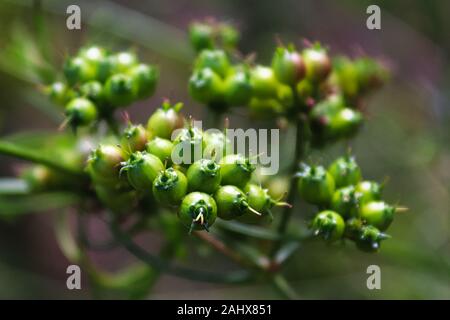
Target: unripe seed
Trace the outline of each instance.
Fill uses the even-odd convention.
[[[91,81],[83,83],[80,87],[80,94],[88,99],[92,101],[98,106],[99,106],[104,102],[104,98],[103,87],[101,83],[97,81]]]
[[[312,82],[311,81],[307,79],[302,79],[296,86],[296,88],[297,94],[300,100],[304,102],[305,104],[308,98],[312,98],[315,94],[316,89]]]
[[[208,231],[215,221],[217,216],[217,207],[215,202],[213,198],[207,194],[199,192],[193,192],[188,194],[183,198],[178,215],[182,223],[188,228],[190,232],[194,230],[206,230]]]
[[[222,23],[219,28],[219,33],[222,44],[226,49],[234,49],[236,46],[240,38],[240,34],[238,30],[234,27],[228,24]]]
[[[328,76],[331,70],[331,61],[325,49],[318,45],[313,46],[313,47],[303,50],[302,55],[304,61],[306,72],[306,78],[315,83],[325,80]]]
[[[356,244],[359,249],[366,252],[375,252],[379,249],[381,241],[390,238],[390,236],[382,232],[373,226],[363,226],[360,231],[358,239],[356,240]]]
[[[95,75],[94,79],[97,80],[102,81],[101,78],[101,69],[104,62],[107,58],[107,54],[105,50],[103,48],[96,46],[92,46],[81,50],[80,55],[90,66],[92,68]]]
[[[85,82],[90,80],[94,80],[96,76],[96,70],[84,58],[80,57],[73,57],[75,58],[68,59],[65,63],[63,69],[64,74],[69,84],[72,85]]]
[[[301,80],[305,75],[305,65],[302,56],[292,47],[287,48],[283,47],[278,47],[275,52],[274,56],[272,60],[272,68],[276,77],[280,82],[290,86],[293,86]]]
[[[242,188],[250,181],[252,173],[256,169],[255,165],[251,163],[250,159],[246,158],[239,154],[231,154],[233,155],[228,155],[222,158],[221,163],[220,161],[222,180],[222,184],[227,185],[233,185]]]
[[[330,118],[327,130],[328,130],[329,136],[334,137],[344,137],[348,138],[353,136],[357,132],[361,125],[363,121],[363,117],[362,113],[356,110],[349,108],[343,108],[333,116]]]
[[[221,219],[228,220],[234,219],[245,214],[248,210],[255,212],[254,210],[249,207],[247,196],[238,188],[235,186],[230,185],[226,185],[219,188],[214,195],[214,198],[216,202],[218,215]],[[261,215],[257,211],[256,214]]]
[[[268,192],[271,197],[275,199],[279,199],[286,195],[289,191],[289,187],[290,181],[288,177],[284,176],[274,176],[269,180],[268,185]]]
[[[259,98],[271,98],[276,97],[278,87],[279,83],[276,78],[272,69],[264,66],[259,65],[252,69],[250,75],[251,85],[253,89],[254,95]]]
[[[135,54],[134,54],[130,52],[120,52],[112,57],[113,65],[113,69],[115,73],[125,73],[129,72],[132,68],[138,65],[138,60]]]
[[[129,74],[132,78],[135,84],[137,92],[137,98],[142,99],[149,97],[154,93],[156,86],[158,78],[158,73],[155,67],[148,65],[144,64],[140,64],[130,69]]]
[[[45,88],[45,92],[49,97],[52,102],[58,105],[65,106],[67,102],[74,98],[75,94],[65,83],[61,82],[55,82]]]
[[[105,58],[100,61],[98,65],[97,76],[96,75],[97,80],[103,83],[110,77],[114,74],[118,72],[117,67],[116,61],[116,57],[114,56],[106,56]]]
[[[81,126],[86,126],[92,124],[96,120],[97,116],[97,111],[96,107],[90,100],[83,98],[75,98],[67,104],[65,113],[67,117],[69,124],[74,128]]]
[[[106,145],[101,145],[96,149],[92,151],[90,156],[87,162],[87,170],[93,180],[100,183],[110,185],[114,184],[119,182],[119,176],[120,164],[123,160],[123,153],[121,149],[115,145],[104,144]]]
[[[355,191],[357,194],[358,200],[360,204],[364,204],[368,202],[381,200],[382,188],[382,186],[376,182],[370,181],[360,181],[355,187]]]
[[[146,152],[141,152],[137,151],[137,152],[131,154],[129,160],[121,167],[121,172],[126,171],[129,183],[137,190],[150,192],[153,186],[153,182],[159,174],[160,172],[164,171],[164,165],[159,158],[153,155]]]
[[[344,233],[345,223],[341,216],[337,213],[333,211],[327,210],[318,213],[313,220],[311,224],[311,228],[316,236],[320,236],[327,241],[332,242],[341,239]]]
[[[205,49],[212,49],[214,46],[214,28],[210,25],[203,23],[192,23],[189,28],[189,35],[191,43],[196,51],[198,52]]]
[[[350,156],[344,156],[346,157],[341,157],[337,159],[329,166],[328,171],[333,177],[335,184],[336,188],[339,188],[351,185],[355,185],[361,180],[362,176],[360,167],[357,164],[354,157]]]
[[[284,108],[282,104],[276,99],[270,98],[259,98],[253,97],[249,103],[249,107],[251,115],[256,118],[263,119],[273,119],[277,115],[283,112]]]
[[[212,160],[205,159],[201,159],[192,164],[187,171],[188,187],[190,192],[194,191],[198,191],[203,192],[210,194],[214,193],[220,185],[221,180],[220,167],[217,163]]]
[[[169,101],[165,101],[162,105],[162,107],[156,110],[151,116],[148,121],[147,126],[148,131],[150,132],[152,136],[156,136],[165,139],[171,139],[172,133],[175,129],[183,127],[183,117],[179,114],[179,110],[183,107],[183,103],[178,103],[172,106]]]
[[[393,220],[396,209],[395,207],[389,205],[382,201],[373,201],[365,204],[361,206],[359,213],[360,214],[360,218],[368,224],[373,226],[377,228],[381,231],[385,231],[389,226]]]
[[[230,139],[222,132],[217,131],[215,132],[206,131],[203,136],[205,147],[203,151],[203,157],[209,159],[216,160],[214,161],[219,161],[226,155],[232,153],[232,145]]]
[[[288,204],[283,202],[279,202],[271,198],[267,190],[253,183],[249,183],[243,190],[247,197],[249,206],[254,210],[260,213],[260,215],[258,215],[253,212],[249,211],[246,212],[241,216],[236,219],[241,222],[253,224],[262,223],[268,223],[272,222],[273,218],[271,210],[274,206],[289,206]]]
[[[277,91],[277,98],[281,105],[286,108],[291,108],[294,104],[294,94],[292,88],[286,85],[279,85]]]
[[[195,62],[194,69],[199,70],[207,68],[211,69],[211,70],[222,78],[223,78],[229,73],[230,69],[230,63],[226,54],[223,50],[203,50],[197,58]]]
[[[354,61],[354,65],[356,70],[358,85],[359,83],[359,95],[364,94],[382,85],[386,81],[389,76],[389,74],[382,64],[380,64],[376,61],[367,57],[363,57],[358,59]]]
[[[226,77],[224,84],[225,102],[231,106],[241,106],[246,105],[249,101],[251,97],[252,93],[252,88],[250,82],[250,77],[249,73],[241,68],[236,69]]]
[[[310,115],[315,120],[320,120],[321,117],[326,117],[330,118],[336,114],[345,107],[344,98],[340,95],[335,94],[326,97],[325,99],[317,103],[313,108]]]
[[[296,175],[299,176],[298,186],[298,190],[302,199],[312,204],[319,205],[328,205],[330,202],[334,192],[335,188],[335,183],[333,177],[321,166],[311,166],[303,165],[302,170]]]
[[[172,159],[175,163],[180,164],[184,166],[189,166],[202,157],[202,153],[205,145],[203,139],[203,133],[199,128],[190,126],[189,128],[184,128],[180,130],[178,134],[173,141],[174,149],[174,154],[172,155]]]
[[[186,176],[180,171],[173,168],[168,168],[167,170],[161,171],[153,183],[153,194],[156,200],[161,204],[166,205],[170,205],[174,206],[179,205],[186,193],[188,184]]]
[[[130,123],[123,133],[120,142],[121,147],[124,151],[124,158],[128,158],[130,154],[136,151],[141,151],[145,150],[146,146],[149,136],[145,128],[141,125],[133,125]]]
[[[345,237],[354,241],[358,240],[360,236],[362,228],[364,227],[364,222],[359,218],[351,218],[347,220],[346,219],[345,232]]]
[[[156,156],[164,163],[166,163],[171,164],[172,162],[171,158],[173,149],[173,143],[169,140],[157,137],[147,143],[146,148],[147,152],[148,152]]]
[[[358,198],[355,192],[355,187],[351,185],[336,190],[333,195],[331,202],[331,209],[339,214],[343,217],[347,219],[353,217],[358,217]]]
[[[108,102],[115,106],[126,106],[132,103],[136,99],[137,89],[132,77],[128,75],[119,73],[112,76],[106,81],[104,89],[105,95]]]
[[[224,98],[224,84],[222,80],[212,69],[208,68],[204,68],[194,72],[189,81],[189,94],[197,101],[206,104],[221,102]]]

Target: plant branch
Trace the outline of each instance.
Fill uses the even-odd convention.
[[[303,118],[298,118],[296,124],[296,130],[294,158],[289,172],[291,180],[288,194],[287,198],[287,202],[291,204],[294,202],[295,198],[296,182],[293,176],[298,168],[298,162],[303,156],[305,147],[304,122]],[[281,239],[286,232],[288,224],[290,220],[292,213],[292,208],[286,207],[282,213],[281,220],[277,230]],[[275,255],[281,244],[281,241],[279,241],[272,252],[272,256]]]
[[[215,225],[222,229],[236,233],[242,235],[254,238],[273,241],[280,240],[280,235],[266,228],[261,227],[257,226],[249,225],[234,221],[216,220]]]
[[[29,150],[31,149],[21,147],[15,144],[2,140],[0,140],[0,154],[11,156],[36,163],[39,163],[66,174],[80,178],[85,178],[86,174],[77,168],[72,167],[65,164],[61,162],[59,158],[51,158],[44,155],[40,152]]]
[[[298,300],[299,298],[298,294],[295,291],[290,285],[284,276],[280,274],[278,274],[273,277],[272,282],[274,286],[280,294],[281,294],[283,298],[286,298],[292,300]]]
[[[228,257],[232,260],[241,265],[243,265],[247,264],[247,263],[244,258],[240,254],[229,247],[225,245],[225,243],[208,233],[200,231],[197,231],[193,233],[193,234],[198,237],[198,238],[211,245],[214,249]]]
[[[116,221],[113,218],[109,225],[114,236],[129,252],[142,261],[161,272],[165,272],[175,276],[195,281],[199,281],[217,283],[241,283],[246,282],[252,278],[252,274],[246,270],[242,270],[228,273],[226,274],[216,273],[204,270],[199,270],[173,265],[166,260],[153,255],[149,253],[134,242],[131,237],[121,231]]]

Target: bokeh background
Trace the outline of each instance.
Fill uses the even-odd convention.
[[[364,53],[383,59],[393,69],[393,77],[388,85],[368,99],[369,120],[360,134],[351,144],[366,177],[378,180],[390,177],[385,194],[388,201],[408,207],[410,212],[398,216],[389,231],[394,238],[385,242],[378,254],[362,254],[352,246],[330,247],[319,241],[305,243],[288,263],[284,271],[289,281],[302,298],[446,299],[450,298],[449,194],[450,188],[450,100],[450,19],[450,2],[417,0],[408,1],[314,0],[245,1],[231,0],[125,1],[1,0],[0,8],[0,137],[26,130],[56,130],[63,117],[38,90],[40,83],[50,76],[53,68],[59,69],[65,57],[87,43],[98,43],[119,49],[134,48],[142,60],[160,65],[161,77],[156,94],[150,99],[132,106],[129,110],[132,120],[143,122],[165,97],[186,102],[185,112],[201,118],[205,111],[187,95],[187,81],[193,56],[187,40],[186,29],[191,20],[212,16],[235,23],[242,30],[241,51],[245,54],[256,52],[258,62],[269,63],[278,36],[285,42],[302,43],[302,39],[319,40],[328,46],[332,53],[345,53],[352,56]],[[68,262],[57,245],[50,216],[59,212],[43,200],[42,206],[27,206],[26,201],[8,202],[4,195],[0,195],[0,298],[64,298],[90,298],[85,280],[81,291],[66,290],[66,269]],[[163,275],[151,292],[150,298],[230,298],[257,299],[278,298],[268,283],[238,286],[198,283]],[[132,258],[122,249],[111,253],[95,253],[92,259],[112,269]],[[66,7],[71,4],[79,4],[82,14],[82,30],[70,31],[66,28]],[[382,289],[371,291],[366,288],[366,267],[371,264],[380,265],[382,272]],[[368,30],[365,25],[367,16],[366,9],[371,3],[381,6],[381,30]],[[12,177],[23,163],[0,155],[0,177]],[[340,144],[311,155],[312,159],[327,162],[346,150],[347,145]],[[213,268],[227,268],[229,263],[214,255],[199,261]],[[237,111],[229,116],[233,127],[255,126]],[[295,213],[295,220],[306,220],[312,208],[300,207]],[[158,236],[150,236],[144,239],[149,250],[158,246]],[[22,213],[19,219],[11,219],[7,213],[15,209]],[[285,147],[281,157],[290,158],[289,147]],[[198,247],[195,254],[200,256],[208,248]],[[101,226],[92,226],[100,232]]]

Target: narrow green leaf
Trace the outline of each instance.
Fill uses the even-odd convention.
[[[73,205],[81,201],[80,197],[74,194],[70,193],[54,192],[56,193],[46,193],[31,195],[4,196],[0,196],[0,217],[5,218],[12,218],[23,215],[39,212],[44,212],[50,210],[65,208],[65,207]]]
[[[80,178],[85,178],[86,174],[79,168],[68,164],[61,161],[61,158],[52,157],[51,155],[45,154],[42,150],[37,148],[32,148],[34,149],[23,147],[18,145],[4,140],[0,140],[0,154],[8,155],[11,156],[36,163],[42,164],[59,171]]]

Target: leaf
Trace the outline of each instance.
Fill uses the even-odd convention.
[[[54,77],[54,71],[50,64],[43,58],[31,34],[29,33],[24,24],[20,22],[16,22],[12,27],[11,41],[0,51],[0,70],[13,76],[23,81],[35,84],[51,82]]]
[[[46,152],[45,147],[33,146],[24,146],[4,140],[0,139],[0,154],[11,156],[36,163],[42,164],[56,170],[69,175],[84,179],[86,175],[76,156],[72,155],[68,149],[63,150],[60,145],[58,148],[53,147],[50,151]],[[58,149],[58,153],[54,152]]]
[[[0,218],[11,218],[32,213],[43,212],[50,210],[65,208],[65,207],[73,205],[80,202],[82,198],[72,193],[55,192],[51,193],[46,193],[31,195],[5,196],[0,196]]]
[[[274,261],[280,265],[282,264],[293,255],[300,246],[300,243],[297,241],[291,241],[281,246],[281,247],[277,252],[274,258]]]
[[[27,103],[31,106],[38,110],[49,117],[55,123],[59,125],[63,122],[64,118],[63,109],[62,107],[57,106],[50,101],[47,96],[45,96],[40,92],[37,91],[35,87],[26,87],[21,90],[21,98]]]
[[[149,291],[159,278],[160,272],[144,264],[136,264],[114,273],[101,272],[98,270],[94,271],[93,279],[96,283],[96,285],[101,286],[101,292],[102,298],[107,298],[112,299],[125,297],[129,299],[140,299],[144,298],[148,295]]]
[[[52,131],[44,131],[24,131],[7,136],[2,137],[2,141],[6,141],[25,147],[37,148],[39,149],[44,148],[48,149],[56,147],[65,147],[70,148],[74,146],[76,142],[76,137],[72,134],[65,133]]]
[[[53,224],[56,240],[60,249],[64,255],[70,262],[78,264],[82,261],[83,254],[78,245],[76,240],[73,235],[71,231],[69,217],[69,213],[67,209],[62,212],[58,214],[53,215],[54,224]]]
[[[97,33],[104,32],[137,44],[143,47],[151,50],[161,55],[175,60],[184,64],[190,64],[193,58],[193,53],[189,45],[185,31],[150,16],[124,6],[108,1],[97,2],[93,1],[87,1],[83,3],[84,16],[83,20],[85,24],[90,26]],[[41,9],[45,12],[57,15],[65,15],[65,8],[73,2],[66,0],[59,0],[57,1],[43,1]],[[26,7],[31,8],[31,1],[15,0],[8,2],[12,5],[19,7]]]

